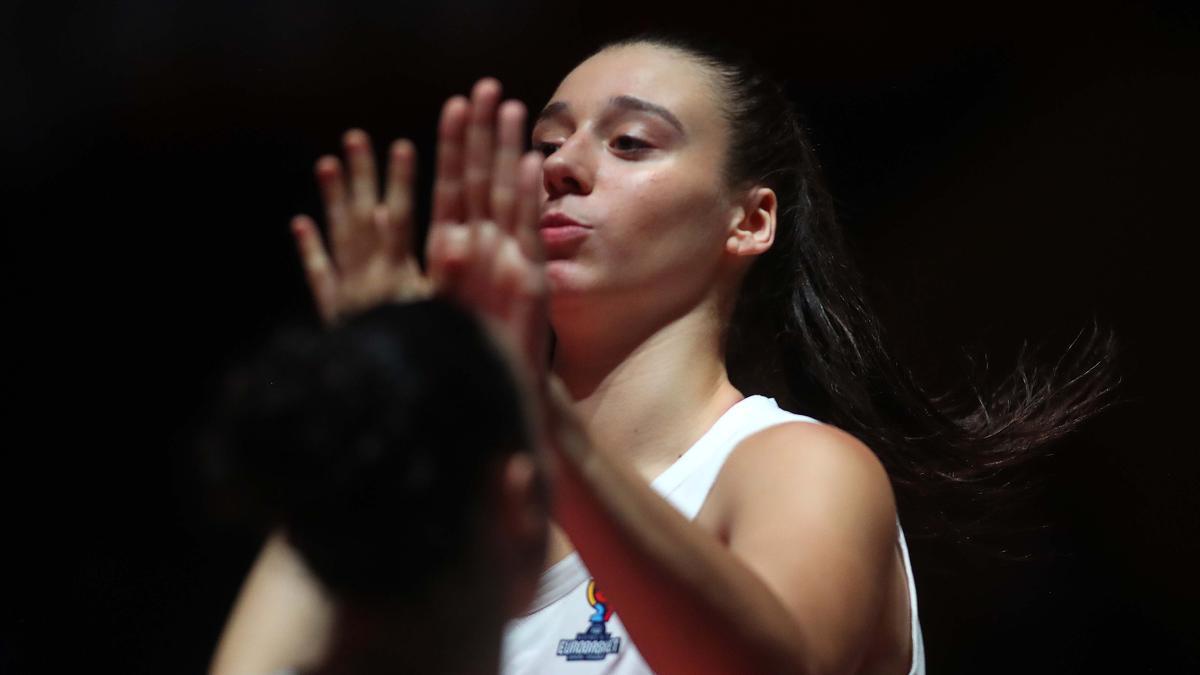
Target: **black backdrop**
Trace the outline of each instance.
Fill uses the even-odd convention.
[[[1198,14],[1185,3],[1096,4],[1079,13],[1036,4],[877,6],[840,3],[714,7],[616,2],[268,3],[142,1],[42,7],[18,3],[0,9],[0,133],[5,151],[5,248],[7,428],[2,470],[6,573],[0,672],[54,671],[79,658],[99,669],[128,672],[200,672],[257,542],[206,512],[186,448],[221,372],[282,322],[313,320],[286,225],[294,212],[318,213],[310,166],[317,155],[337,150],[340,131],[362,125],[379,143],[402,134],[417,140],[427,189],[432,133],[441,101],[486,74],[501,78],[509,94],[539,107],[571,66],[605,37],[647,28],[699,27],[749,47],[780,76],[804,111],[858,254],[900,352],[932,383],[952,383],[965,350],[988,354],[1001,372],[1025,339],[1060,348],[1095,315],[1121,335],[1122,401],[1039,464],[1040,493],[1003,508],[1007,533],[992,543],[1025,559],[1007,562],[913,542],[931,672],[1175,672],[1197,666],[1197,461],[1191,428],[1190,259],[1196,144]]]

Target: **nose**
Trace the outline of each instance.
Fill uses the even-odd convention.
[[[546,158],[543,164],[543,181],[549,200],[569,194],[585,195],[591,192],[594,183],[595,165],[595,158],[586,146],[586,140],[582,134],[576,134],[566,139],[561,146]]]

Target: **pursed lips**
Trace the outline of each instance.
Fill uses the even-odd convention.
[[[560,212],[551,212],[542,217],[540,223],[540,229],[548,229],[571,228],[575,227],[589,229],[591,227],[579,222]]]
[[[540,237],[548,255],[552,257],[560,256],[565,257],[570,256],[578,245],[589,236],[592,228],[579,222],[560,212],[551,212],[543,216],[540,222]]]

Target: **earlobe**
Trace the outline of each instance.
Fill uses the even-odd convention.
[[[729,235],[726,242],[726,250],[730,253],[736,255],[740,253],[741,245],[741,239],[740,234],[742,230],[742,224],[746,217],[744,207],[738,206],[733,208],[733,213],[730,220]]]
[[[753,255],[759,252],[758,248],[755,244],[752,237],[748,236],[747,231],[739,229],[734,231],[728,238],[726,244],[726,250],[730,253],[737,256]]]

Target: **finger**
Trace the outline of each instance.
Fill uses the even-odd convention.
[[[489,217],[488,204],[493,159],[494,131],[496,111],[501,91],[500,83],[493,78],[483,78],[472,88],[470,121],[467,125],[464,174],[466,195],[466,215],[469,220],[481,220]]]
[[[313,296],[319,315],[324,323],[332,324],[336,317],[337,285],[336,271],[321,241],[315,222],[306,216],[297,216],[291,221],[291,226],[308,284]]]
[[[398,259],[410,257],[414,249],[412,222],[413,187],[415,175],[416,154],[414,145],[408,139],[401,139],[393,142],[389,155],[385,200],[387,219],[392,231],[391,245],[387,249]]]
[[[514,225],[515,234],[523,253],[532,263],[539,264],[545,259],[539,229],[541,201],[542,164],[544,159],[540,153],[532,151],[525,154],[521,159],[518,172],[516,215]]]
[[[519,345],[525,363],[535,375],[540,374],[546,367],[548,326],[546,319],[546,305],[547,297],[544,272],[542,266],[527,259],[514,238],[507,237],[498,251],[492,274],[494,279],[492,284],[504,305],[496,314],[504,317],[513,332],[515,342]]]
[[[518,171],[521,154],[526,111],[524,105],[518,101],[506,101],[500,108],[498,115],[498,143],[494,159],[491,190],[491,218],[507,233],[511,233],[515,224],[514,217],[518,179]]]
[[[341,163],[335,156],[325,156],[316,161],[315,172],[325,209],[329,231],[330,245],[333,257],[339,267],[344,267],[346,262],[343,258],[348,254],[351,235],[351,225],[349,221],[349,209]]]
[[[530,359],[530,365],[537,373],[544,373],[549,364],[549,354],[550,326],[548,320],[548,286],[542,265],[534,264],[524,267],[520,280],[518,295],[520,299],[518,320],[522,326],[526,326],[525,346]]]
[[[349,174],[350,200],[355,225],[369,226],[371,213],[378,200],[378,190],[374,156],[368,135],[360,129],[350,129],[344,136],[343,142],[346,155]]]
[[[382,204],[378,204],[373,209],[370,216],[370,225],[374,230],[380,249],[386,251],[392,251],[396,246],[396,230],[391,221],[386,205]]]
[[[470,105],[464,97],[458,96],[448,100],[444,106],[439,124],[439,133],[432,216],[434,225],[446,222],[460,222],[464,220],[465,210],[462,202],[463,192],[463,156],[464,134]]]
[[[474,308],[484,312],[493,313],[499,308],[497,290],[493,286],[494,279],[493,274],[498,251],[502,242],[499,228],[493,223],[485,221],[471,228],[473,232],[469,238],[469,246],[463,288],[464,299]]]
[[[510,237],[506,237],[500,244],[491,271],[491,285],[500,301],[498,314],[511,321],[523,304],[522,291],[524,273],[528,265],[520,252],[518,243]],[[513,325],[518,329],[522,328],[518,322]]]
[[[470,234],[466,226],[453,224],[446,224],[431,230],[427,242],[427,260],[429,277],[433,285],[435,293],[453,296],[461,282],[470,247]]]

